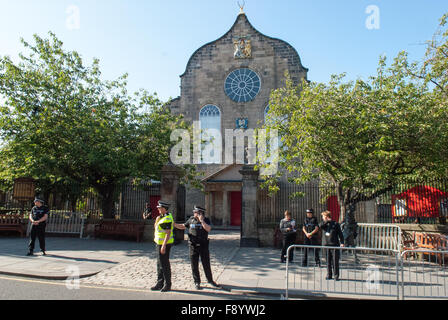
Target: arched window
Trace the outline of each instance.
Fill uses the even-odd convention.
[[[270,105],[267,105],[266,109],[265,107],[264,116],[264,118],[265,124],[266,122],[269,118],[268,119],[270,109]]]
[[[201,156],[202,160],[201,163],[208,164],[221,164],[222,160],[222,146],[221,123],[221,111],[217,106],[213,105],[205,105],[201,110],[199,114],[199,118],[201,130],[201,139],[203,142],[201,150]]]

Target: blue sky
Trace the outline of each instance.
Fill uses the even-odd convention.
[[[162,99],[180,95],[180,78],[191,55],[202,45],[218,38],[228,31],[233,24],[239,11],[236,0],[79,0],[0,0],[0,55],[8,55],[14,58],[23,50],[19,38],[31,40],[34,33],[44,36],[51,30],[63,41],[67,49],[78,51],[88,63],[94,57],[100,58],[104,79],[114,79],[125,72],[129,72],[129,87],[132,92],[142,88],[158,93]],[[309,80],[327,83],[331,74],[347,72],[349,79],[365,78],[375,73],[379,56],[385,53],[391,60],[401,50],[408,50],[412,59],[420,59],[426,51],[423,43],[431,38],[437,28],[438,20],[448,9],[448,1],[444,0],[290,0],[246,0],[245,12],[254,27],[264,34],[287,41],[297,49],[304,66],[310,69]],[[370,4],[379,8],[380,29],[370,30],[366,27],[367,14],[366,9]],[[79,20],[73,20],[74,15],[67,10],[71,5],[79,9]],[[71,25],[79,28],[71,29]]]

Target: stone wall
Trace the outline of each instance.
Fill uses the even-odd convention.
[[[258,231],[259,243],[260,247],[274,247],[274,240],[275,228],[272,224],[272,226],[259,226]]]
[[[217,106],[221,113],[221,128],[223,147],[222,159],[225,160],[225,129],[236,130],[236,119],[248,119],[248,129],[258,128],[264,123],[265,110],[269,103],[270,96],[273,90],[284,86],[285,74],[289,73],[294,83],[299,84],[301,80],[306,80],[308,71],[302,64],[298,52],[290,45],[284,41],[263,35],[252,26],[245,14],[239,14],[232,28],[220,38],[203,46],[194,52],[187,64],[185,72],[181,76],[181,95],[172,101],[169,107],[173,114],[182,114],[187,122],[199,121],[200,109],[209,104]],[[243,103],[235,102],[225,94],[225,81],[230,73],[241,68],[250,68],[261,78],[261,89],[257,96],[251,101]],[[224,198],[222,193],[215,192],[212,200],[212,222],[217,225],[222,224],[226,218],[222,215]],[[189,212],[194,204],[207,206],[205,194],[191,188],[187,188],[186,195],[186,212]],[[235,39],[242,37],[251,40],[251,56],[241,59],[235,58]],[[206,176],[218,171],[227,165],[198,165],[197,169]],[[246,195],[243,199],[254,194],[253,204],[243,200],[243,207],[249,205],[254,207],[249,220],[256,224],[256,190],[250,194],[243,190]],[[253,238],[249,227],[243,234],[248,234],[248,241]]]
[[[236,120],[241,118],[248,119],[248,129],[260,128],[264,121],[265,110],[268,105],[271,91],[284,86],[285,71],[289,73],[295,83],[299,83],[302,79],[307,79],[308,70],[302,66],[300,58],[296,50],[290,45],[284,41],[263,35],[252,26],[245,14],[240,14],[231,29],[220,38],[203,46],[193,53],[181,78],[181,95],[170,103],[171,112],[175,114],[182,114],[187,122],[199,121],[199,113],[204,106],[209,104],[216,105],[221,110],[221,123],[223,146],[225,137],[225,129],[236,129]],[[258,74],[261,80],[261,90],[254,100],[246,103],[238,103],[231,100],[225,93],[224,84],[227,77],[231,72],[240,68],[249,68]],[[242,59],[234,59],[234,39],[241,36],[250,37],[252,50],[252,58]],[[188,187],[187,192],[187,203],[205,205],[205,195]],[[199,165],[197,169],[206,175],[223,169],[223,165]],[[224,149],[222,160],[224,161]]]
[[[208,104],[217,105],[222,111],[222,129],[235,129],[235,119],[240,118],[249,118],[249,128],[257,128],[264,120],[264,114],[272,90],[284,86],[284,78],[285,72],[289,73],[294,81],[298,83],[303,79],[307,79],[307,69],[302,66],[299,55],[295,49],[287,43],[281,40],[268,37],[257,31],[250,23],[245,14],[240,14],[234,25],[223,37],[200,48],[193,54],[189,61],[185,72],[181,77],[181,96],[173,102],[172,112],[181,113],[190,121],[199,121],[199,113],[201,108]],[[240,68],[249,68],[256,72],[261,79],[262,85],[261,91],[254,100],[246,103],[237,103],[228,98],[224,91],[224,82],[228,75],[233,71]],[[233,39],[238,36],[249,36],[252,43],[252,57],[248,59],[234,59],[234,46]]]

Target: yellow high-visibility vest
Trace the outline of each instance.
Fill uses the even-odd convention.
[[[171,221],[171,232],[170,237],[167,243],[168,244],[173,244],[174,242],[174,231],[173,233],[174,227],[174,221],[172,216],[171,213],[167,214],[161,218],[155,227],[154,242],[158,245],[163,245],[166,234],[164,229],[161,228],[161,225],[166,223],[170,223]]]

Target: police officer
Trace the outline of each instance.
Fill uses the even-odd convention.
[[[157,284],[150,289],[154,291],[160,290],[162,292],[166,292],[171,290],[172,283],[171,282],[171,270],[169,258],[171,249],[174,242],[174,235],[173,231],[174,225],[174,221],[171,213],[168,212],[170,204],[159,200],[157,208],[160,214],[157,218],[155,222],[154,240],[156,244],[157,266]]]
[[[148,220],[152,218],[152,209],[150,205],[150,203],[146,203],[145,205],[145,209],[143,213],[143,219]]]
[[[184,224],[175,224],[175,228],[182,230],[188,229],[190,254],[191,266],[196,289],[201,291],[201,282],[199,268],[199,258],[200,258],[208,283],[217,288],[221,288],[218,284],[214,282],[210,265],[209,242],[208,234],[211,231],[210,220],[205,217],[206,209],[195,205],[193,212],[194,215]]]
[[[319,226],[318,221],[316,217],[314,217],[314,210],[309,208],[306,212],[306,217],[304,221],[304,225],[302,230],[305,236],[304,241],[304,245],[311,246],[317,246],[318,244],[317,238],[317,234],[319,230]],[[314,253],[316,266],[320,267],[321,266],[319,254],[319,249],[313,249]],[[304,258],[302,262],[302,266],[305,267],[307,266],[308,257],[308,253],[309,249],[305,249]]]
[[[322,242],[323,246],[336,247],[344,247],[344,237],[339,223],[332,221],[332,215],[330,211],[326,211],[322,213],[323,222],[319,226],[322,230]],[[334,272],[335,280],[338,281],[340,275],[339,268],[340,250],[336,249],[327,249],[327,275],[326,280],[329,280],[333,278],[333,270]]]
[[[286,262],[287,251],[289,247],[295,244],[297,234],[296,225],[296,221],[292,217],[290,212],[286,210],[285,214],[285,218],[281,220],[279,228],[283,235],[283,245],[281,255],[281,262],[284,263]],[[290,250],[289,262],[293,262],[294,254],[294,250]]]
[[[29,219],[32,224],[30,238],[29,246],[28,247],[29,251],[27,255],[32,257],[35,246],[36,236],[39,240],[39,244],[43,255],[46,255],[45,240],[45,234],[46,222],[48,218],[49,211],[48,207],[44,206],[44,201],[39,198],[35,198],[34,203],[35,206],[32,208],[31,213]]]

